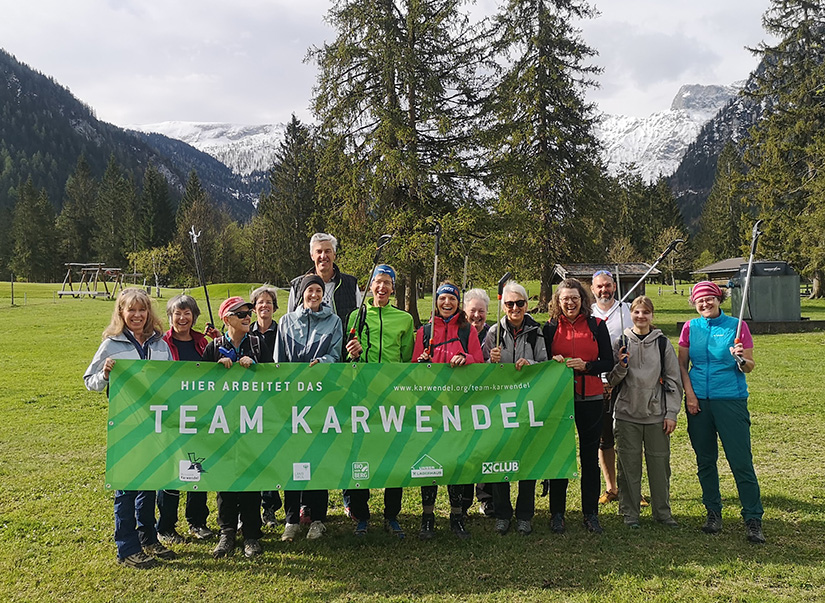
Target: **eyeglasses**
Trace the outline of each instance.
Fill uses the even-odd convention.
[[[230,316],[235,316],[239,318],[239,319],[243,319],[251,316],[254,312],[250,310],[243,310],[245,311],[241,311],[229,313]]]
[[[559,302],[563,304],[580,302],[581,298],[580,296],[575,296],[577,297],[563,297],[559,298]]]
[[[507,301],[503,302],[505,307],[509,309],[511,309],[515,306],[519,307],[520,308],[524,307],[527,302],[523,299],[518,299],[520,300],[511,301]]]

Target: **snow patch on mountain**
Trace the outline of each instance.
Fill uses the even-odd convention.
[[[743,83],[737,82],[730,86],[708,85],[685,85],[680,88],[668,111],[658,112],[643,118],[604,114],[594,130],[603,147],[603,157],[613,175],[624,165],[632,164],[645,181],[651,182],[662,176],[668,176],[675,172],[690,143],[695,140],[703,125],[713,118],[724,105],[737,94]]]
[[[273,165],[276,152],[284,134],[284,126],[280,124],[250,125],[243,125],[220,123],[170,121],[153,124],[130,125],[125,128],[147,133],[156,133],[182,141],[210,155],[223,163],[240,176],[248,176],[255,172],[267,172]]]

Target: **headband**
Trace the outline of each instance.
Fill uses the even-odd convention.
[[[459,302],[461,299],[461,295],[459,289],[454,285],[450,283],[444,283],[438,287],[436,294],[436,298],[443,294],[449,294],[454,296]]]

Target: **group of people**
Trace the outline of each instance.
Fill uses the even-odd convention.
[[[335,263],[338,241],[327,233],[316,233],[309,242],[313,269],[291,281],[287,311],[276,324],[272,317],[278,307],[276,289],[266,285],[254,290],[250,302],[236,296],[222,302],[218,311],[224,333],[208,324],[205,334],[193,330],[200,313],[196,300],[186,294],[173,297],[166,306],[170,327],[165,333],[149,296],[141,289],[127,288],[120,293],[101,344],[83,378],[89,390],[106,391],[110,372],[118,358],[217,362],[228,368],[268,362],[435,362],[456,368],[473,363],[510,363],[517,369],[546,360],[564,363],[574,373],[574,417],[578,435],[583,526],[592,533],[602,533],[598,503],[618,499],[620,513],[629,529],[639,528],[643,455],[646,462],[653,519],[667,526],[677,527],[670,508],[670,435],[675,430],[684,390],[690,439],[695,452],[707,518],[702,531],[717,534],[722,528],[717,439],[721,440],[739,491],[749,541],[762,542],[760,494],[752,460],[745,374],[754,369],[752,337],[744,324],[740,340],[734,341],[738,321],[719,309],[726,295],[715,283],[698,282],[690,297],[700,316],[686,323],[680,337],[678,358],[663,332],[653,326],[653,302],[641,295],[628,307],[616,300],[614,275],[602,269],[594,274],[590,292],[577,279],[562,280],[553,294],[549,320],[541,326],[528,312],[528,291],[515,281],[506,282],[501,295],[502,318],[494,325],[486,323],[490,300],[482,288],[463,292],[448,280],[438,286],[431,319],[416,331],[412,316],[390,304],[398,277],[391,265],[377,265],[369,280],[370,303],[364,303],[355,277],[342,273]],[[292,541],[302,535],[302,524],[308,524],[307,539],[317,539],[324,535],[329,496],[326,490],[283,491],[283,502],[278,492],[217,492],[219,537],[213,556],[230,556],[236,547],[236,534],[241,530],[245,557],[261,555],[262,526],[276,524],[275,512],[283,505],[286,520],[281,540]],[[168,546],[185,541],[176,529],[180,492],[116,491],[114,501],[117,560],[128,567],[145,568],[176,555]],[[520,480],[514,509],[508,483],[448,485],[450,530],[460,539],[470,539],[465,520],[475,494],[483,514],[495,518],[495,531],[504,536],[513,525],[522,536],[532,533],[537,481]],[[366,535],[371,517],[368,488],[343,490],[345,511],[355,524],[355,535]],[[185,511],[191,537],[202,540],[215,536],[207,525],[206,492],[188,492]],[[549,498],[551,532],[564,534],[568,479],[552,479],[544,482]],[[422,513],[418,538],[428,540],[435,536],[437,485],[421,486]],[[384,489],[384,529],[400,539],[406,535],[399,521],[403,489]],[[602,472],[607,487],[600,500]]]

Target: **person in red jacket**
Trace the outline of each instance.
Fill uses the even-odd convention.
[[[603,531],[598,519],[598,502],[601,486],[601,474],[598,461],[598,453],[601,435],[603,415],[603,387],[600,374],[611,370],[614,364],[610,336],[605,322],[592,316],[591,309],[593,301],[584,286],[577,279],[565,279],[557,287],[552,299],[550,317],[543,330],[548,357],[574,370],[574,413],[579,443],[582,511],[584,518],[583,524],[590,532],[599,533]],[[562,534],[565,530],[564,518],[568,480],[564,479],[549,480],[549,491],[551,519],[551,531]]]
[[[163,339],[168,345],[174,361],[200,361],[208,343],[206,336],[193,328],[198,319],[200,312],[196,299],[188,295],[182,294],[170,299],[167,304],[167,314],[171,328],[163,335]],[[165,544],[182,544],[186,540],[176,529],[180,492],[176,490],[159,490],[157,494],[158,518],[156,528],[159,540]],[[214,534],[207,526],[208,509],[206,492],[187,492],[185,513],[189,528],[189,535],[200,540],[211,538]],[[221,334],[212,326],[207,324],[206,335],[213,339]]]
[[[418,362],[447,363],[453,368],[472,363],[483,363],[484,359],[477,333],[470,325],[460,303],[460,292],[457,286],[445,280],[436,291],[436,311],[431,322],[418,329],[412,357]],[[451,508],[450,519],[450,528],[460,538],[465,540],[470,538],[470,534],[465,528],[462,508],[465,485],[447,485]],[[423,513],[419,539],[428,540],[434,536],[435,524],[434,508],[437,495],[437,485],[421,486]]]

